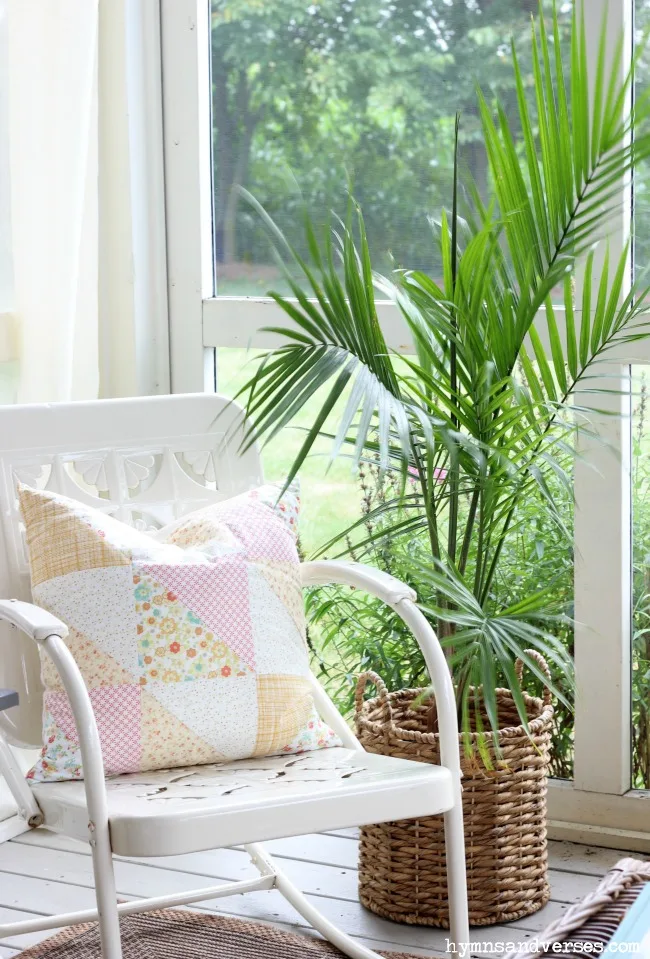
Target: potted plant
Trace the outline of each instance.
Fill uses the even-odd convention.
[[[589,429],[589,413],[598,404],[587,388],[596,366],[613,348],[649,333],[641,319],[647,290],[625,288],[629,250],[614,259],[605,248],[596,297],[591,296],[596,240],[606,240],[608,221],[623,179],[650,151],[648,95],[624,113],[635,67],[621,80],[617,61],[609,74],[605,66],[605,23],[592,88],[587,74],[585,16],[574,11],[567,70],[563,64],[558,18],[554,6],[548,30],[541,14],[532,28],[534,83],[526,89],[513,45],[512,60],[518,105],[516,132],[500,104],[477,92],[489,173],[489,197],[460,177],[456,158],[450,207],[434,225],[442,264],[441,277],[403,268],[386,277],[373,272],[361,211],[353,205],[346,220],[321,239],[306,218],[307,263],[254,199],[247,196],[268,228],[293,297],[270,293],[292,322],[275,330],[285,344],[261,358],[243,390],[252,434],[270,441],[317,394],[323,398],[289,475],[289,483],[333,416],[332,457],[345,455],[375,477],[374,501],[345,537],[356,553],[386,548],[407,550],[409,572],[424,586],[423,606],[445,646],[455,682],[465,753],[466,823],[471,914],[477,922],[502,921],[539,908],[548,896],[545,860],[545,795],[551,706],[521,690],[522,665],[568,708],[572,661],[560,636],[563,619],[551,591],[534,587],[514,602],[498,588],[499,574],[522,521],[522,507],[534,497],[562,543],[571,549],[561,501],[570,489],[576,434]],[[408,921],[444,924],[445,905],[434,888],[445,861],[437,832],[410,823],[364,829],[361,866],[362,901],[380,913]],[[435,713],[419,691],[386,693],[380,686],[378,700],[360,707],[359,728],[368,748],[404,749],[426,761],[435,761]],[[410,331],[416,355],[396,358],[388,348],[377,317],[376,299],[392,299]],[[576,304],[574,277],[579,262],[586,272],[581,302]],[[543,659],[562,680],[549,678]],[[375,879],[380,872],[386,878],[379,893]]]

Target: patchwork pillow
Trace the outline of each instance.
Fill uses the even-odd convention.
[[[149,536],[95,509],[54,493],[21,486],[18,495],[27,532],[34,602],[55,614],[69,626],[68,645],[84,677],[98,723],[106,775],[304,751],[341,743],[319,717],[312,696],[295,530],[299,500],[291,489],[277,502],[278,488],[266,487],[202,509]],[[27,778],[49,781],[84,778],[77,733],[68,698],[50,658],[42,653],[42,677],[44,685],[43,752]]]

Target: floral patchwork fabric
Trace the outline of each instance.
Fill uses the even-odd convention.
[[[158,582],[141,567],[137,567],[133,577],[138,641],[138,663],[141,683],[156,681],[172,683],[197,679],[214,679],[218,677],[243,676],[253,673],[251,667],[211,630],[207,629],[200,616],[184,605],[176,594]]]
[[[263,487],[189,515],[152,535],[135,530],[101,511],[50,492],[18,488],[29,548],[34,601],[67,622],[70,632],[66,640],[87,685],[98,726],[106,775],[310,750],[340,744],[334,732],[319,718],[312,698],[296,537],[299,503],[298,490],[291,488],[279,499],[277,486]],[[48,781],[84,778],[78,738],[69,700],[47,655],[41,660],[44,686],[43,752],[27,778]]]

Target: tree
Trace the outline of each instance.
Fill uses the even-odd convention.
[[[432,250],[426,217],[436,213],[449,192],[455,113],[461,110],[463,158],[478,186],[484,185],[486,164],[475,103],[475,85],[492,88],[506,106],[515,104],[508,52],[509,35],[529,29],[529,18],[537,0],[457,0],[450,6],[438,0],[320,0],[309,5],[295,0],[212,0],[213,105],[216,258],[226,264],[241,258],[264,262],[267,246],[239,206],[239,185],[247,186],[288,229],[297,218],[299,199],[287,186],[288,170],[293,174],[311,214],[322,221],[332,205],[344,208],[347,175],[364,209],[372,248],[429,267]]]

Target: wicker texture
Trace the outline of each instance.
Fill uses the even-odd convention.
[[[533,913],[546,904],[550,895],[547,873],[546,799],[549,756],[553,710],[547,690],[543,700],[524,694],[531,736],[522,728],[511,693],[504,689],[496,690],[500,728],[497,735],[501,755],[495,753],[495,733],[483,734],[494,766],[488,771],[475,754],[468,758],[461,739],[461,754],[470,924],[479,926],[507,922]],[[416,820],[403,820],[364,827],[361,831],[359,870],[360,901],[372,912],[394,921],[448,928],[448,913],[443,818],[439,816]],[[430,730],[436,728],[435,705],[419,701],[424,690],[402,690],[389,694],[382,680],[374,672],[361,675],[357,688],[356,732],[366,751],[435,764],[440,764],[439,736]],[[375,683],[378,694],[373,700],[363,701],[367,682]],[[548,666],[536,651],[527,652],[548,676]],[[517,662],[518,676],[522,675],[522,662]],[[475,732],[470,735],[475,746],[478,738]]]
[[[343,957],[341,952],[320,938],[286,932],[272,926],[249,922],[223,916],[212,916],[190,911],[179,911],[168,909],[123,918],[120,923],[124,959],[263,959],[312,959]],[[16,959],[102,959],[97,923],[69,927],[59,934],[20,954]],[[382,952],[386,959],[409,959],[409,954]]]
[[[614,935],[627,911],[637,898],[644,885],[650,881],[650,862],[625,858],[606,874],[595,890],[581,901],[570,907],[563,916],[546,928],[539,936],[539,942],[542,948],[535,956],[555,954],[551,943],[560,942],[566,943],[564,954],[588,954],[584,944],[596,944],[604,949]],[[595,950],[589,950],[593,956],[599,953]]]

